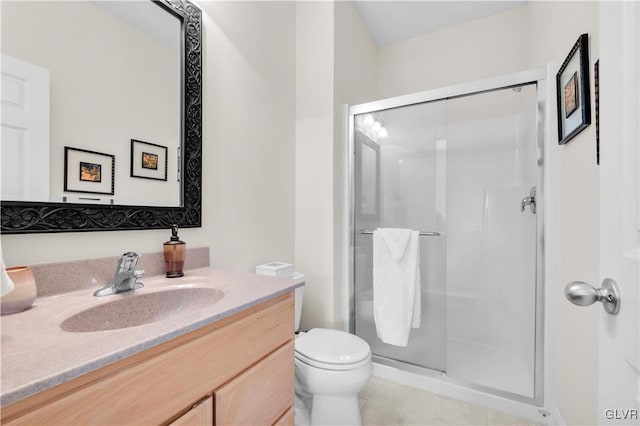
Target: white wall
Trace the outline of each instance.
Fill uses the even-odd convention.
[[[373,99],[375,90],[376,47],[360,21],[352,4],[348,2],[298,2],[296,8],[296,177],[295,268],[306,275],[306,283],[301,328],[322,327],[345,328],[347,319],[344,314],[345,284],[342,278],[344,266],[342,244],[345,233],[343,214],[346,192],[344,163],[347,157],[343,128],[342,104],[357,103]]]
[[[348,329],[347,305],[348,299],[348,277],[347,273],[349,265],[345,263],[345,238],[348,239],[348,223],[344,214],[348,202],[346,166],[348,159],[348,142],[345,134],[347,125],[343,109],[344,104],[357,104],[367,102],[375,99],[377,68],[377,47],[361,21],[352,3],[342,1],[335,3],[334,10],[335,27],[334,36],[334,169],[334,268],[335,272],[333,285],[334,289],[334,327],[341,329]]]
[[[597,375],[588,373],[598,370],[598,325],[599,307],[584,308],[572,305],[565,300],[563,293],[564,287],[569,281],[580,280],[599,286],[599,178],[595,155],[595,107],[592,95],[592,124],[568,144],[563,146],[557,145],[557,139],[551,141],[556,182],[551,182],[557,195],[555,213],[559,231],[558,238],[557,280],[547,285],[548,292],[556,296],[557,340],[557,399],[559,407],[567,424],[598,424],[597,404],[598,388]],[[560,65],[581,33],[589,33],[591,94],[594,94],[593,65],[599,56],[598,2],[529,2],[532,28],[545,28],[547,31],[536,31],[530,57],[537,62],[555,61]]]
[[[430,33],[404,41],[380,47],[378,53],[377,98],[386,98],[446,86],[460,82],[471,81],[519,71],[531,68],[529,49],[530,44],[528,7],[518,7],[506,12]]]
[[[180,237],[191,247],[210,246],[213,266],[252,272],[255,265],[276,259],[292,262],[294,258],[294,201],[295,35],[295,4],[284,2],[197,2],[203,9],[203,90],[203,228],[180,230]],[[3,256],[8,266],[117,255],[125,251],[150,252],[159,251],[170,235],[169,230],[150,230],[2,236]]]
[[[203,153],[203,185],[205,196],[205,226],[209,231],[206,244],[211,246],[213,266],[253,272],[255,265],[275,260],[292,262],[294,258],[294,224],[295,80],[295,4],[288,2],[228,2],[208,1],[200,3],[209,17],[205,22],[204,58],[205,82],[204,139],[207,147]]]
[[[296,8],[296,142],[295,165],[296,169],[295,204],[295,268],[305,274],[306,281],[301,329],[333,326],[333,282],[334,278],[333,189],[334,151],[333,141],[334,111],[334,98],[333,94],[334,80],[333,70],[334,66],[334,4],[330,2],[298,2]]]

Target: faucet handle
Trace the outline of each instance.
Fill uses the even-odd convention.
[[[521,202],[521,212],[525,212],[525,206],[529,205],[531,210],[531,213],[536,214],[536,188],[535,186],[531,188],[530,193],[528,197],[524,197]]]
[[[136,266],[140,257],[137,253],[131,252],[127,252],[120,256],[119,256],[114,279],[110,281],[103,287],[94,292],[94,296],[103,296],[141,288],[144,287],[143,283],[137,281],[138,278],[145,275],[145,271],[142,269],[136,269]]]
[[[133,271],[137,265],[138,261],[141,256],[134,252],[126,252],[119,257],[118,262],[116,273],[124,272],[129,271]]]

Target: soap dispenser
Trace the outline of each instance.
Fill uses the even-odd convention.
[[[163,244],[166,272],[166,278],[172,278],[185,276],[183,272],[186,248],[186,243],[180,240],[178,236],[178,226],[174,223],[171,227],[172,236],[169,241],[168,241]]]

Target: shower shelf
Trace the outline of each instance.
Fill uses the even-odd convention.
[[[439,236],[442,235],[438,232],[423,231],[419,231],[419,235],[422,236]],[[364,234],[369,235],[373,234],[374,230],[368,229],[364,229],[359,231],[359,234]]]

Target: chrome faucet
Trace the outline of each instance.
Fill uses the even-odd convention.
[[[110,281],[103,287],[94,292],[94,296],[104,296],[137,289],[143,287],[144,285],[136,280],[144,275],[144,270],[135,268],[140,257],[141,256],[133,252],[127,252],[119,257],[114,279]]]

